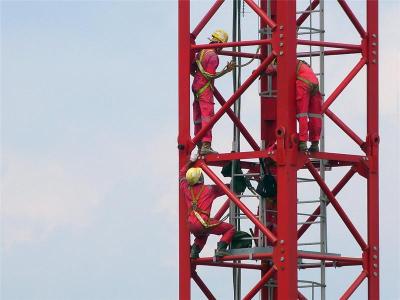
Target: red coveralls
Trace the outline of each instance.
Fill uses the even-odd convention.
[[[189,211],[188,218],[188,224],[190,232],[195,236],[194,244],[196,244],[200,250],[204,247],[210,234],[218,235],[222,235],[221,240],[219,240],[229,244],[231,242],[235,232],[233,225],[223,222],[216,226],[208,228],[205,228],[197,218],[192,210],[192,197],[189,185],[185,178],[186,168],[183,168],[180,173],[180,189],[184,195],[185,201]],[[224,193],[218,186],[214,185],[197,184],[193,186],[192,185],[193,193],[196,197],[202,191],[197,202],[197,206],[201,212],[200,214],[204,221],[205,221],[209,224],[216,224],[220,222],[209,217],[213,201],[218,197],[222,196]]]
[[[200,89],[206,85],[209,81],[206,77],[201,74],[201,73],[196,66],[196,69],[192,86],[192,90],[195,95],[195,99],[193,102],[193,109],[194,131],[195,135],[200,131],[202,127],[206,125],[214,114],[213,84],[213,80],[211,80],[208,87],[203,91],[196,97],[196,94],[199,93]],[[216,70],[219,64],[219,59],[214,49],[207,49],[199,52],[196,56],[196,60],[200,60],[200,62],[203,67],[204,71],[213,75],[216,75]],[[212,133],[210,128],[202,139],[203,142],[212,142]]]
[[[311,142],[320,140],[320,136],[322,124],[322,108],[321,110],[322,102],[322,97],[318,87],[319,82],[313,70],[304,61],[297,60],[296,76],[296,117],[299,123],[299,140],[305,142],[309,140]],[[276,73],[276,65],[270,65],[265,72],[268,74]]]
[[[319,82],[313,70],[305,63],[298,60],[297,63],[296,97],[296,114],[299,124],[299,140],[304,142],[308,140],[312,142],[320,140],[321,129],[322,125],[322,112],[321,108],[322,104],[322,97],[318,87]]]

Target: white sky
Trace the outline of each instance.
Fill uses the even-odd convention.
[[[177,299],[177,149],[177,3],[173,1],[90,1],[36,2],[2,1],[1,6],[1,215],[1,300],[100,299]],[[395,1],[380,1],[380,107],[381,147],[381,299],[398,300],[400,296],[397,280],[400,268],[399,255],[399,158],[399,59],[399,4]],[[361,137],[365,136],[364,102],[363,85],[366,73],[361,73],[332,107]],[[365,236],[365,181],[356,177],[338,198]],[[347,21],[342,22],[340,7],[332,0],[326,3],[326,39],[331,41],[358,42],[357,34]],[[333,210],[329,210],[329,250],[347,255],[361,255]],[[357,61],[357,55],[341,59],[326,58],[326,88],[328,95]],[[200,274],[209,282],[219,299],[230,299],[230,271],[205,269]],[[243,119],[259,139],[257,86],[243,95]],[[337,127],[327,122],[327,146],[330,151],[360,153],[347,138],[341,138]],[[216,150],[230,152],[232,127],[225,116],[214,132]],[[358,273],[339,269],[340,278],[329,272],[328,293],[334,298],[343,292],[342,279],[350,283]],[[220,27],[230,29],[230,1],[198,38],[204,43],[209,32]],[[247,13],[243,21],[244,38],[256,38],[257,21]],[[192,29],[209,5],[209,1],[195,1],[193,5]],[[226,98],[232,85],[229,77],[217,82]],[[348,1],[361,20],[365,14],[361,1]],[[328,182],[332,187],[341,175],[340,171],[328,175]],[[204,252],[209,254],[216,244],[212,238]],[[362,289],[353,299],[365,299]],[[194,286],[194,299],[203,297]],[[249,283],[255,276],[246,276]]]

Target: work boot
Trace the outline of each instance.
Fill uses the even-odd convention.
[[[191,246],[190,257],[191,259],[195,259],[199,258],[199,254],[201,251],[200,247],[198,245],[194,244]]]
[[[308,149],[309,152],[318,152],[319,150],[319,141],[313,141],[311,144],[311,145]]]
[[[200,155],[215,154],[219,153],[218,152],[213,150],[211,147],[211,143],[209,142],[203,142],[202,145],[200,152]]]
[[[228,244],[228,243],[221,241],[217,243],[217,249],[215,251],[215,257],[219,257],[220,258],[224,256],[228,255],[231,253],[227,250]]]
[[[298,150],[302,152],[308,151],[307,150],[307,142],[303,141],[300,141],[298,146]]]

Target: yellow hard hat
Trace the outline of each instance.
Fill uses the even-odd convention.
[[[191,168],[187,170],[186,175],[186,180],[188,181],[189,185],[195,185],[199,180],[202,174],[202,172],[201,168]]]
[[[217,30],[213,32],[211,36],[210,41],[222,43],[226,43],[228,40],[228,35],[225,31],[221,29],[217,29]]]

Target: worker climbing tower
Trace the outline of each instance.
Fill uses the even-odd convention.
[[[232,4],[221,0],[216,0],[198,24],[191,20],[191,1],[179,0],[178,8],[179,68],[179,127],[178,144],[180,169],[188,160],[191,152],[209,129],[217,125],[225,113],[232,120],[234,128],[232,145],[227,145],[226,153],[212,154],[200,157],[196,163],[210,179],[224,191],[228,199],[214,217],[220,219],[225,212],[229,212],[230,222],[240,229],[246,224],[252,223],[252,248],[230,249],[231,254],[218,259],[212,256],[190,260],[190,236],[187,224],[187,208],[180,193],[179,200],[179,300],[191,300],[191,282],[196,283],[207,299],[217,299],[207,284],[207,278],[200,278],[198,268],[231,268],[233,279],[232,299],[252,299],[258,295],[261,300],[330,299],[329,280],[334,280],[335,270],[327,280],[326,269],[359,268],[350,285],[342,287],[340,299],[349,299],[364,282],[369,300],[379,299],[379,199],[378,166],[379,142],[378,119],[378,1],[366,0],[366,26],[362,25],[351,8],[352,4],[342,0],[336,1],[358,33],[360,38],[353,43],[325,41],[325,33],[335,29],[324,28],[324,14],[328,13],[322,0],[312,0],[303,8],[294,1],[260,0],[233,0],[233,27],[232,42],[216,44],[200,44],[197,37],[222,6]],[[194,54],[201,50],[218,47],[225,48],[218,54],[233,57],[239,66],[243,58],[258,60],[258,64],[243,81],[240,67],[234,74],[233,94],[224,97],[216,80],[213,96],[221,106],[206,126],[193,137],[190,130],[191,119],[190,108],[193,97],[190,90],[191,66]],[[319,152],[298,151],[299,139],[296,127],[296,58],[307,60],[319,77],[320,90],[324,97],[322,108],[323,118],[336,125],[339,132],[359,147],[359,153],[326,152],[323,135]],[[362,69],[366,71],[366,114],[365,135],[360,136],[331,108],[334,102],[342,101],[343,92]],[[277,206],[272,209],[267,205],[266,198],[248,185],[248,192],[238,192],[225,186],[215,171],[231,162],[231,187],[239,177],[258,183],[273,167],[277,185]],[[366,228],[358,228],[338,194],[355,175],[366,179],[365,200]],[[327,210],[338,216],[358,245],[358,255],[328,252],[327,242],[334,230],[327,231]],[[359,61],[336,87],[325,95],[325,57],[329,56],[338,59],[347,54],[359,55]],[[260,128],[258,132],[249,131],[241,120],[241,107],[248,105],[241,97],[257,80],[259,84],[259,112]],[[243,40],[239,16],[244,7],[259,18],[257,39]],[[258,273],[258,279],[249,290],[244,290],[242,269]],[[326,178],[326,172],[337,172],[342,177],[331,188]],[[319,225],[319,240],[307,240],[306,234]],[[302,279],[303,272],[317,270],[319,279]],[[318,195],[309,193],[307,199],[300,197],[304,190],[311,190],[310,185],[318,188]],[[252,151],[241,151],[241,136],[250,146]],[[270,64],[276,65],[276,76],[268,75],[266,71]],[[276,227],[273,231],[269,225],[271,213],[276,216]],[[258,47],[254,53],[242,51],[248,46]],[[254,139],[255,134],[261,136],[258,142]]]

